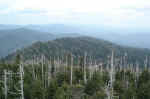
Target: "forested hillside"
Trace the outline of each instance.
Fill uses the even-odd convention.
[[[35,43],[31,46],[21,49],[16,52],[9,55],[5,58],[0,61],[0,99],[18,99],[16,98],[25,99],[150,99],[150,77],[149,61],[150,51],[145,49],[140,49],[121,46],[102,40],[89,37],[79,37],[73,38],[62,38],[51,41],[45,42],[39,42]]]
[[[18,49],[29,46],[38,41],[46,41],[53,40],[57,38],[68,37],[75,37],[80,35],[78,34],[74,34],[76,33],[72,34],[71,33],[69,34],[55,34],[47,32],[38,32],[40,31],[24,28],[19,28],[19,27],[16,29],[6,29],[0,30],[0,46],[1,44],[0,51],[0,57],[4,57],[11,53],[16,51]]]
[[[1,44],[0,51],[0,57],[3,56],[5,56],[11,53],[16,51],[16,49],[21,49],[19,48],[25,47],[32,44],[33,43],[39,41],[46,41],[54,39],[54,36],[52,34],[48,34],[41,32],[31,30],[23,28],[19,28],[19,29],[4,30],[0,30],[0,46]]]
[[[113,49],[115,52],[116,57],[120,59],[126,56],[129,64],[131,63],[133,64],[137,62],[143,64],[146,57],[146,56],[150,56],[150,50],[145,49],[133,48],[122,46],[117,45],[104,40],[88,37],[77,37],[75,38],[62,38],[51,41],[45,42],[38,42],[33,44],[33,45],[23,49],[19,50],[15,53],[8,55],[7,60],[12,59],[18,54],[22,55],[23,59],[26,60],[32,59],[34,57],[39,57],[42,55],[47,56],[45,57],[49,58],[52,56],[57,56],[62,57],[68,53],[71,53],[75,55],[76,56],[82,56],[86,51],[88,54],[88,56],[90,56],[98,60],[103,61],[105,62]]]

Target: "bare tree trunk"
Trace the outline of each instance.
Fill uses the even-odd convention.
[[[102,76],[103,74],[103,65],[104,64],[100,63],[100,70]]]
[[[145,63],[145,71],[147,68],[148,62],[148,58],[147,55],[144,63]]]
[[[84,56],[84,83],[86,84],[87,83],[86,72],[86,61],[87,53],[85,51]]]
[[[34,62],[34,58],[32,61],[32,72],[33,78],[35,81],[35,75]]]
[[[68,56],[66,54],[65,65],[65,73],[67,73],[68,61]]]
[[[7,92],[8,94],[7,90],[8,92],[7,83],[7,72],[8,71],[4,70],[4,89],[5,99],[7,99]]]
[[[72,85],[73,73],[73,57],[71,53],[71,69],[70,67],[71,71],[71,76],[70,81],[71,87]]]
[[[90,76],[89,77],[91,81],[92,78],[92,60],[90,56],[90,61],[89,68]]]
[[[110,76],[110,80],[111,92],[111,99],[113,98],[113,86],[114,76],[113,78],[114,74],[114,51],[112,51],[111,62],[111,67]]]
[[[44,56],[42,55],[41,63],[42,65],[42,69],[41,67],[42,71],[41,69],[42,75],[42,80],[45,81],[43,80],[44,76]]]
[[[49,87],[51,76],[51,61],[49,61],[48,68],[48,85]]]
[[[20,64],[20,74],[21,82],[20,80],[21,84],[21,99],[24,99],[24,92],[23,89],[24,91],[23,84],[23,75],[24,73],[23,66],[24,65]]]

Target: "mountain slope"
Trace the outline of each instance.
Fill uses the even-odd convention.
[[[7,59],[12,59],[16,56],[14,55],[21,54],[24,58],[25,59],[30,59],[34,57],[32,56],[39,56],[43,54],[47,57],[54,56],[62,56],[67,53],[70,52],[77,56],[81,55],[80,56],[84,54],[84,52],[87,52],[89,56],[93,56],[95,59],[99,59],[104,61],[106,60],[108,55],[111,55],[112,48],[115,52],[116,57],[119,57],[124,55],[124,53],[128,53],[128,61],[137,62],[135,61],[143,62],[145,58],[146,55],[150,56],[150,50],[144,49],[140,49],[127,47],[123,47],[106,41],[89,37],[78,37],[76,38],[65,38],[57,39],[52,41],[44,42],[46,43],[40,42],[34,43],[33,45],[28,47],[21,50],[19,50],[15,53],[11,54],[7,56]]]
[[[67,34],[63,33],[59,34],[54,34],[46,32],[40,32],[38,31],[25,28],[20,28],[16,29],[2,30],[0,30],[0,46],[1,44],[0,51],[0,57],[3,56],[5,56],[13,52],[17,49],[28,46],[35,42],[40,41],[45,41],[52,40],[57,38],[68,37],[75,37],[80,36],[79,34],[71,33]]]
[[[3,56],[8,55],[8,54],[13,52],[17,49],[23,47],[25,47],[32,44],[33,43],[39,41],[46,41],[51,40],[55,37],[51,34],[48,34],[41,32],[31,30],[22,28],[18,28],[20,29],[6,30],[1,30],[0,33],[0,46],[1,44],[0,51],[0,56]]]

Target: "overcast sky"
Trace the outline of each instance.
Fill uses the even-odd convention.
[[[108,26],[121,27],[125,27],[130,28],[134,27],[141,28],[150,28],[150,0],[0,0],[0,24],[49,24],[54,23],[75,24],[96,24]]]

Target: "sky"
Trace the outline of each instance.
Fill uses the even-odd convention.
[[[55,23],[72,24],[95,24],[99,25],[116,27],[121,28],[134,28],[149,29],[150,27],[149,22],[150,24],[150,0],[0,0],[0,24],[51,24]]]

